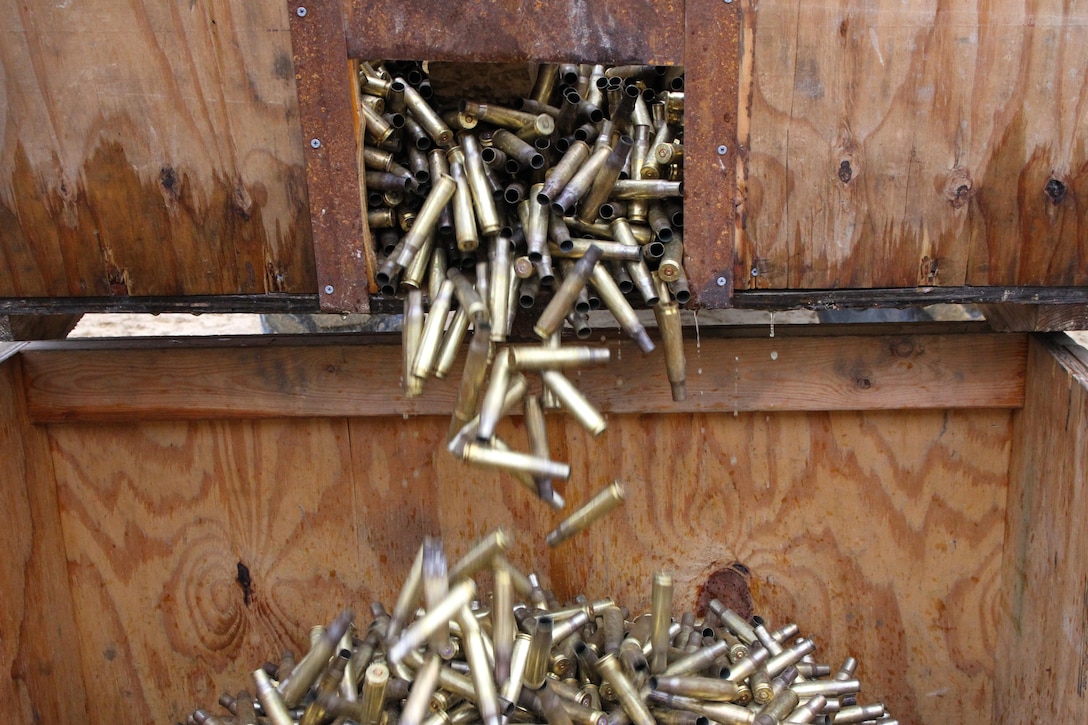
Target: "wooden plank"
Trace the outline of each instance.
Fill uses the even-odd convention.
[[[990,304],[995,303],[1088,305],[1088,287],[1029,287],[933,287],[886,289],[852,289],[800,291],[796,290],[754,290],[739,292],[733,298],[734,307],[745,309],[783,310],[802,308],[820,309],[846,307],[865,308],[941,304]]]
[[[1088,271],[1081,262],[1088,251],[1082,168],[1088,160],[1083,102],[1088,95],[1088,49],[1081,40],[1088,8],[1055,0],[1032,3],[904,3],[886,0],[861,6],[847,0],[818,3],[782,0],[746,4],[747,19],[755,32],[746,235],[739,241],[736,289],[794,289],[985,285],[1085,285]]]
[[[1056,332],[1088,329],[1088,305],[1062,305],[995,304],[982,306],[982,312],[994,330],[1000,331],[1032,332],[1030,331]]]
[[[50,431],[58,480],[62,520],[88,687],[88,722],[180,722],[199,704],[212,708],[220,691],[251,687],[250,671],[267,659],[277,660],[284,648],[305,651],[310,624],[327,623],[343,606],[365,609],[366,601],[353,595],[366,589],[364,574],[378,566],[356,548],[358,520],[353,514],[353,470],[349,464],[346,422],[339,420],[56,427]],[[239,565],[246,567],[250,580],[249,597],[239,581]]]
[[[10,328],[13,340],[32,340],[63,339],[75,328],[82,316],[81,314],[70,314],[66,315],[6,315],[6,323]]]
[[[963,336],[914,335],[826,338],[699,339],[686,341],[688,400],[673,403],[661,353],[643,357],[632,344],[614,338],[606,343],[612,351],[612,364],[571,373],[577,384],[604,413],[998,407],[1017,407],[1022,404],[1025,337],[995,334]],[[30,416],[38,422],[158,419],[255,418],[290,416],[448,415],[451,411],[461,370],[456,367],[445,381],[429,380],[422,396],[406,400],[400,386],[401,353],[398,345],[216,346],[147,348],[112,345],[86,346],[38,343],[24,349]]]
[[[1084,483],[1088,478],[1088,364],[1058,342],[1035,339],[1030,346],[1028,362],[1029,377],[1024,408],[1014,418],[1014,445],[1011,462],[1005,552],[1002,563],[1003,581],[997,642],[998,651],[1032,653],[1024,657],[999,658],[995,679],[995,722],[1084,722],[1088,717],[1085,689],[1088,685],[1088,541],[1082,516],[1088,504]]]
[[[531,4],[503,0],[475,5],[470,13],[459,6],[424,0],[351,0],[348,18],[348,51],[358,59],[381,58],[415,60],[516,61],[682,64],[684,41],[684,3],[677,0],[568,0]]]
[[[0,68],[6,80],[0,119],[0,287],[0,296],[170,295],[287,292],[313,292],[315,282],[302,146],[285,7],[280,3],[186,2],[138,2],[122,6],[108,0],[44,4],[1,0],[0,11],[6,21],[0,49]]]
[[[5,553],[0,559],[0,665],[0,711],[8,723],[74,723],[84,721],[87,699],[58,508],[57,492],[46,433],[28,421],[17,359],[0,362],[0,546]]]
[[[624,509],[553,551],[542,540],[559,518],[508,478],[467,466],[439,449],[448,422],[444,417],[50,426],[86,667],[95,674],[90,722],[173,722],[198,705],[211,706],[220,690],[247,686],[250,669],[287,646],[298,646],[309,626],[345,606],[380,600],[390,606],[424,534],[442,536],[452,559],[497,525],[507,527],[515,544],[508,556],[526,571],[537,571],[564,599],[583,591],[592,597],[612,595],[636,611],[649,605],[650,576],[659,569],[674,572],[677,610],[691,608],[707,576],[735,559],[750,567],[757,610],[776,623],[794,621],[819,641],[820,660],[835,663],[849,653],[861,658],[866,700],[885,700],[902,722],[988,721],[1010,424],[1008,410],[614,415],[607,431],[595,440],[563,416],[548,417],[553,456],[572,463],[572,479],[559,487],[573,507],[614,478],[625,481],[630,495]],[[249,608],[234,578],[238,560],[249,565],[255,588]],[[503,423],[499,433],[513,446],[524,449],[525,436],[517,419]]]

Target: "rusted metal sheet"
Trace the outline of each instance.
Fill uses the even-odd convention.
[[[369,312],[366,253],[371,246],[368,229],[363,221],[360,194],[351,64],[347,56],[342,5],[338,0],[290,0],[291,30],[303,138],[306,145],[306,168],[320,306],[324,311]]]
[[[729,306],[732,296],[735,244],[737,169],[745,164],[737,144],[738,114],[738,84],[740,60],[741,3],[718,0],[688,0],[686,12],[685,58],[685,150],[684,211],[685,268],[696,306],[714,308]]]
[[[680,64],[683,55],[685,3],[681,0],[556,0],[532,3],[509,0],[466,4],[428,0],[351,0],[348,23],[348,50],[352,57],[427,60],[595,62],[643,62],[657,64]]]

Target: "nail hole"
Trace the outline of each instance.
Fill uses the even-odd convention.
[[[1045,192],[1055,205],[1060,204],[1066,195],[1067,189],[1066,185],[1061,181],[1052,177],[1045,185]]]
[[[843,184],[850,183],[853,174],[851,165],[848,160],[843,160],[840,164],[838,172],[838,177]]]

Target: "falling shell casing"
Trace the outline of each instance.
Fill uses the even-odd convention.
[[[509,347],[510,363],[513,370],[534,370],[574,368],[606,363],[611,359],[610,349],[602,347],[568,346],[557,348],[549,348],[540,346],[521,345]]]
[[[424,605],[427,610],[435,608],[447,596],[449,588],[448,566],[441,540],[426,536],[423,545],[423,558],[421,564]],[[445,659],[452,659],[453,651],[448,623],[439,623],[429,638],[430,650]]]
[[[268,675],[264,670],[259,668],[252,673],[256,688],[256,694],[265,716],[272,725],[295,725],[295,720],[291,716],[281,694],[272,684]]]
[[[463,453],[463,459],[470,463],[499,470],[523,472],[533,476],[549,477],[564,480],[569,480],[571,467],[567,464],[509,450],[505,451],[487,447],[476,443],[470,442],[465,445]]]
[[[486,391],[481,404],[476,435],[477,440],[483,442],[489,441],[495,434],[495,430],[503,412],[503,406],[508,388],[510,367],[508,349],[504,348],[497,352]]]
[[[603,266],[598,265],[593,269],[591,280],[602,299],[616,318],[624,332],[634,340],[643,353],[649,353],[654,349],[654,345],[634,311],[623,295],[615,281]]]
[[[600,435],[607,426],[605,419],[596,408],[577,388],[569,379],[557,370],[551,369],[541,370],[541,377],[545,386],[558,398],[563,408],[594,436]]]
[[[451,438],[467,423],[475,416],[475,409],[487,370],[487,359],[489,354],[491,331],[489,326],[477,324],[470,342],[454,410],[450,433]]]
[[[283,702],[288,707],[294,707],[302,698],[324,670],[335,651],[339,641],[349,626],[353,617],[351,610],[345,610],[331,623],[307,654],[298,662],[287,678],[279,683],[278,690],[282,695]]]
[[[537,690],[544,684],[548,670],[549,656],[553,642],[552,634],[554,625],[551,617],[545,615],[537,618],[535,628],[532,635],[524,669],[522,675],[523,686],[532,690]]]
[[[470,578],[458,582],[450,587],[447,596],[437,605],[407,627],[401,634],[388,648],[386,657],[389,663],[395,665],[404,660],[408,653],[423,645],[440,626],[447,626],[462,606],[467,605],[476,594],[476,585]]]
[[[402,327],[403,374],[403,387],[406,397],[413,397],[422,393],[422,380],[414,376],[414,362],[419,350],[424,324],[424,318],[422,297],[422,291],[418,289],[410,289],[405,297]]]
[[[464,307],[459,307],[452,320],[441,343],[434,370],[435,378],[443,379],[447,376],[455,361],[469,326],[469,314]]]
[[[492,636],[495,658],[494,676],[497,682],[502,683],[509,677],[515,632],[515,625],[513,616],[514,592],[512,577],[510,571],[504,567],[498,566],[493,568]]]
[[[621,504],[625,499],[626,493],[624,487],[618,481],[612,483],[600,492],[592,499],[560,523],[546,538],[548,545],[553,547],[585,529],[597,520]]]
[[[534,327],[534,332],[543,339],[547,339],[562,327],[564,318],[574,304],[580,291],[584,289],[587,281],[592,275],[600,257],[600,249],[591,246],[565,277],[553,295],[552,299],[542,312]]]
[[[660,300],[653,308],[665,354],[666,373],[670,384],[673,401],[680,402],[686,400],[686,360],[679,306],[675,302]]]
[[[364,677],[362,695],[359,708],[360,712],[359,725],[375,725],[379,720],[389,678],[389,669],[384,663],[372,663],[367,667]]]
[[[485,650],[484,640],[478,622],[466,603],[459,610],[457,620],[461,627],[463,642],[472,680],[476,694],[476,705],[484,725],[500,725],[500,711],[497,691]]]
[[[673,581],[670,575],[663,573],[655,573],[653,577],[651,604],[651,624],[650,643],[653,649],[649,664],[651,674],[660,674],[666,670],[669,638],[669,627],[671,623],[672,609]]]
[[[489,566],[504,552],[509,548],[512,542],[509,534],[501,527],[491,532],[480,540],[449,569],[450,584],[472,576],[477,572]]]
[[[431,655],[417,671],[399,720],[399,725],[421,725],[428,711],[431,697],[437,686],[439,673],[441,666],[441,658],[437,655]]]
[[[524,417],[526,432],[531,454],[543,458],[550,458],[550,453],[546,426],[542,404],[539,397],[534,395],[529,395],[524,397]],[[538,495],[543,499],[549,499],[553,496],[554,491],[551,479],[545,478],[534,478]]]
[[[441,283],[438,293],[432,301],[431,307],[426,319],[411,373],[419,379],[424,379],[430,375],[435,365],[435,361],[438,355],[440,342],[445,328],[454,290],[454,283],[447,279]]]

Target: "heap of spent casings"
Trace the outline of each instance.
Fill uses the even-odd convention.
[[[550,459],[541,416],[546,408],[564,408],[595,436],[605,429],[605,419],[563,373],[567,368],[608,362],[608,349],[559,347],[564,330],[582,341],[592,334],[587,313],[604,306],[645,354],[655,347],[633,308],[644,305],[654,309],[674,400],[686,398],[685,365],[679,307],[690,298],[683,266],[682,209],[684,75],[679,67],[539,64],[533,84],[507,106],[474,98],[438,101],[424,63],[371,61],[360,64],[361,107],[366,126],[363,158],[369,224],[377,246],[377,283],[384,295],[403,297],[404,391],[410,397],[420,394],[427,377],[445,378],[468,334],[472,331],[450,431],[450,451],[468,462],[511,472],[554,508],[563,506],[550,482],[569,478],[570,466]],[[497,420],[522,405],[530,434],[529,452],[514,451],[493,434]],[[518,314],[525,315],[541,345],[503,349]],[[539,376],[542,395],[530,395],[526,372]]]
[[[813,659],[815,645],[791,623],[772,631],[759,616],[747,621],[715,599],[701,620],[689,611],[676,617],[672,604],[672,577],[662,573],[652,577],[651,611],[634,617],[610,598],[591,600],[582,595],[563,605],[532,575],[524,575],[503,556],[509,540],[501,531],[491,534],[449,569],[441,541],[428,539],[423,544],[391,614],[380,604],[371,605],[372,620],[365,629],[354,629],[350,611],[311,633],[312,649],[297,662],[288,652],[279,664],[267,663],[252,673],[256,699],[245,691],[219,698],[229,717],[198,710],[188,720],[198,724],[342,725],[440,725],[528,723],[555,725],[703,725],[778,725],[786,723],[896,723],[881,704],[858,704],[857,661],[849,657],[837,669]],[[473,576],[488,571],[493,585],[490,597],[481,598]]]

